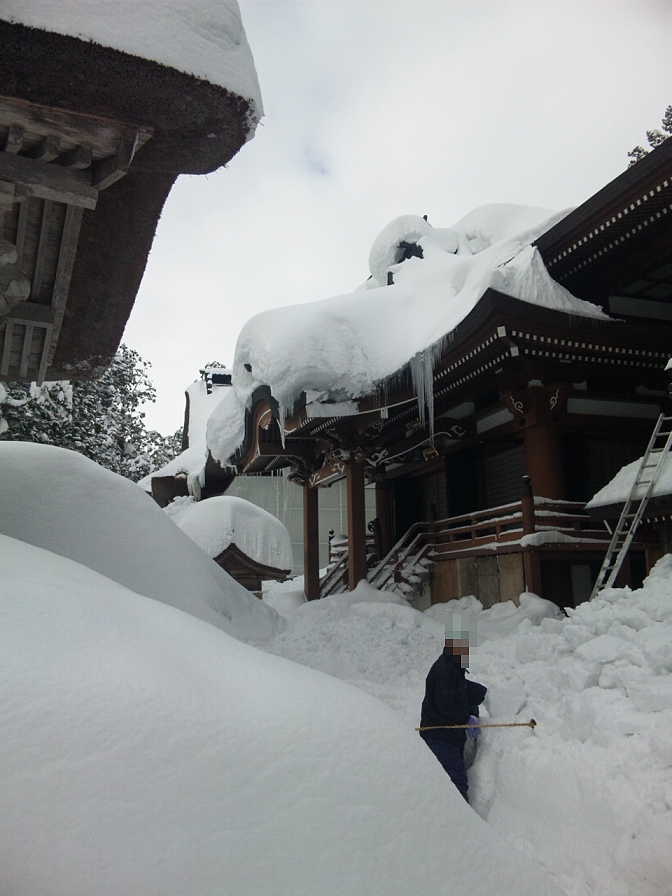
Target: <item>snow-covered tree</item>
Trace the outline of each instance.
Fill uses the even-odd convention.
[[[672,136],[672,105],[668,105],[661,121],[661,129],[657,129],[647,130],[646,134],[649,147],[648,149],[641,145],[635,146],[628,154],[630,160],[629,167],[635,164],[647,155],[650,150],[657,147]]]
[[[134,480],[141,478],[179,453],[181,442],[181,431],[167,437],[146,427],[143,406],[155,400],[156,390],[149,376],[150,365],[134,350],[122,344],[108,369],[98,379],[72,383],[46,383],[39,387],[34,384],[8,383],[0,388],[0,439],[37,441],[75,450],[111,470]]]

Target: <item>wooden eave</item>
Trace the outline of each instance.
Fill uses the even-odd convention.
[[[101,117],[47,107],[11,97],[0,96],[0,238],[16,248],[16,262],[0,267],[0,378],[41,381],[48,377],[63,325],[74,266],[78,253],[84,211],[94,212],[100,193],[125,176],[137,151],[153,136],[151,128]],[[18,301],[4,290],[12,281],[24,283],[29,293],[26,301]]]
[[[672,494],[666,494],[650,498],[646,508],[643,524],[663,519],[668,519],[672,517]],[[624,502],[623,501],[592,508],[586,508],[586,513],[592,518],[599,520],[617,520],[622,512]]]
[[[292,570],[286,569],[281,569],[265,565],[255,560],[245,553],[235,544],[232,543],[214,559],[219,565],[225,568],[232,567],[236,565],[241,566],[246,570],[253,574],[258,576],[263,579],[270,579],[282,581],[286,579]]]
[[[610,296],[621,295],[652,301],[672,301],[672,139],[668,139],[600,190],[542,235],[535,242],[552,277],[580,297],[609,306]]]
[[[603,377],[628,389],[634,371],[653,386],[664,387],[663,369],[672,344],[672,325],[650,326],[584,317],[524,302],[489,289],[468,316],[433,349],[437,355],[434,377],[435,439],[442,441],[444,452],[475,437],[474,420],[452,419],[450,409],[473,397],[476,392],[524,386],[543,371],[545,382],[579,381],[586,377]],[[342,450],[351,451],[364,444],[378,448],[385,451],[387,460],[422,450],[428,441],[427,428],[420,425],[418,403],[411,383],[410,368],[408,364],[381,384],[380,388],[359,400],[359,414],[346,416],[309,418],[304,405],[286,422],[285,446],[280,445],[279,433],[267,440],[265,434],[272,422],[277,427],[274,404],[267,397],[253,406],[246,430],[245,443],[236,459],[240,472],[267,472],[275,465],[290,466],[309,465],[322,457],[322,464],[306,478],[314,485],[328,484],[345,474]],[[517,430],[514,422],[501,426],[501,432]]]

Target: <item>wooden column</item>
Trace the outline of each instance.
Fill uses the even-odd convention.
[[[527,471],[530,477],[534,495],[557,499],[563,499],[565,495],[565,487],[559,433],[553,421],[534,424],[524,429],[524,442],[527,464]]]
[[[383,481],[376,483],[375,491],[376,511],[376,517],[378,521],[380,536],[382,556],[385,556],[393,546],[393,500],[391,483]]]
[[[359,581],[366,577],[366,538],[365,515],[364,478],[362,463],[351,459],[347,464],[347,505],[348,527],[348,586],[350,590],[354,589]]]
[[[319,534],[318,511],[318,488],[307,485],[303,485],[303,524],[304,546],[304,593],[307,600],[318,599],[320,595],[319,574]]]

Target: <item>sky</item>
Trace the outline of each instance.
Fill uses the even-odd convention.
[[[147,410],[148,425],[169,434],[183,422],[184,390],[204,363],[215,360],[231,365],[241,325],[259,311],[349,292],[367,278],[369,246],[388,221],[402,214],[427,214],[434,225],[448,228],[479,204],[506,202],[558,210],[579,204],[627,167],[627,150],[644,141],[647,128],[658,127],[665,107],[672,102],[672,0],[482,0],[473,3],[434,0],[241,0],[241,11],[260,81],[266,112],[255,136],[225,168],[206,176],[180,177],[166,204],[124,341],[151,362],[158,398]]]

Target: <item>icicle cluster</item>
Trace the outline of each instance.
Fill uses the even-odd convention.
[[[434,446],[434,401],[433,378],[433,350],[429,348],[415,354],[410,361],[410,368],[413,385],[417,396],[419,420],[422,425],[428,424],[430,445]]]

